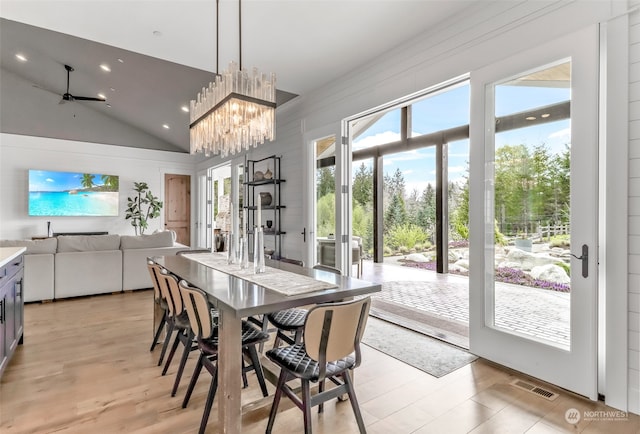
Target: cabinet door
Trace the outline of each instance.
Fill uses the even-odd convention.
[[[6,326],[6,317],[5,313],[6,309],[6,287],[0,287],[0,373],[2,372],[7,361],[6,357],[8,353],[7,349]]]
[[[14,316],[15,324],[15,338],[18,344],[22,344],[23,333],[24,315],[24,311],[23,292],[24,282],[23,271],[21,270],[16,277],[15,286],[14,284],[15,292],[15,297],[14,306],[15,318]]]
[[[16,309],[15,297],[16,283],[17,280],[14,276],[8,283],[6,287],[6,294],[5,294],[3,310],[5,330],[5,348],[7,355],[13,350],[16,345],[15,308]]]

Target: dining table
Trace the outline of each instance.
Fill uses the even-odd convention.
[[[218,422],[221,433],[230,434],[242,432],[241,377],[241,365],[238,360],[242,352],[241,343],[242,319],[290,308],[344,300],[381,291],[381,285],[323,270],[304,267],[281,261],[267,259],[264,273],[255,273],[251,262],[248,268],[241,268],[239,264],[229,264],[224,253],[194,253],[174,256],[156,256],[148,258],[179,278],[204,291],[210,302],[219,311],[218,328],[219,341],[218,354]]]

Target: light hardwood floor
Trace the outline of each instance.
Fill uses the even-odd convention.
[[[167,376],[163,377],[157,363],[159,347],[152,353],[148,351],[152,335],[152,291],[135,292],[26,305],[25,343],[17,352],[0,383],[0,433],[190,433],[197,432],[210,378],[204,371],[187,409],[182,409],[181,404],[195,361],[195,354],[191,355],[177,396],[171,399],[170,392],[178,362],[174,362]],[[356,372],[356,390],[369,433],[545,433],[568,432],[601,433],[640,433],[640,417],[632,414],[620,421],[582,420],[575,426],[565,422],[565,412],[573,407],[580,412],[595,410],[613,410],[600,403],[594,403],[553,388],[561,396],[552,402],[520,390],[509,384],[516,377],[526,377],[482,360],[477,361],[441,378],[436,378],[363,345],[364,362]],[[314,434],[357,433],[357,427],[348,402],[331,401],[325,405],[325,412],[320,415],[313,411]],[[249,374],[250,388],[243,391],[243,403],[247,403],[243,423],[243,433],[264,433],[271,397],[252,407],[248,403],[260,397],[255,377]],[[302,413],[284,398],[273,433],[299,433],[302,427]],[[218,433],[216,404],[206,432]]]

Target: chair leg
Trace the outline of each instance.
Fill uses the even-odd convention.
[[[342,375],[342,377],[347,388],[347,393],[348,393],[352,408],[361,434],[366,434],[366,430],[361,413],[359,407],[352,381],[350,376],[349,371],[345,371]]]
[[[150,348],[150,352],[152,352],[155,348],[158,342],[159,337],[163,328],[166,323],[167,316],[165,312],[159,324],[155,334],[154,339],[152,343]]]
[[[263,314],[262,323],[262,332],[267,333],[268,333],[268,328],[269,322],[266,314]],[[264,341],[259,344],[259,352],[262,353],[263,353],[264,347],[265,342]]]
[[[172,321],[169,321],[168,324],[165,341],[164,341],[160,356],[157,366],[161,366],[163,361],[166,350],[169,344],[170,339],[174,329],[174,325]]]
[[[324,379],[320,381],[318,385],[318,392],[319,394],[325,391],[325,381]],[[318,413],[323,413],[324,409],[324,402],[320,402],[318,406]]]
[[[243,388],[247,388],[248,386],[248,381],[246,373],[247,371],[246,369],[244,357],[241,357],[241,365],[242,369],[241,370],[242,374]]]
[[[265,434],[271,434],[277,413],[278,408],[281,398],[288,376],[284,370],[282,370],[279,377],[272,405],[270,412],[268,424],[266,429]]]
[[[192,343],[193,337],[193,333],[190,331],[187,335],[183,336],[186,338],[183,341],[184,347],[183,352],[178,370],[176,374],[176,377],[172,391],[171,395],[173,398],[176,394],[188,357],[193,347]]]
[[[263,396],[264,397],[268,397],[268,392],[262,368],[255,345],[250,345],[247,349],[252,362],[253,368],[256,374]]]
[[[190,399],[190,398],[203,366],[203,359],[205,355],[201,353],[200,354],[195,367],[182,404],[182,408],[186,408]]]
[[[183,330],[178,330],[176,335],[172,346],[164,366],[162,373],[163,376],[166,375],[167,370],[170,365],[176,350],[180,342],[181,336],[182,333],[183,335]]]
[[[304,430],[305,434],[312,434],[311,406],[310,383],[308,380],[302,380],[302,400],[303,406]]]
[[[217,369],[212,378],[210,387],[207,398],[199,431],[199,434],[204,434],[210,413],[213,403],[217,388]]]

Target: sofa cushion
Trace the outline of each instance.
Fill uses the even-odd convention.
[[[120,245],[120,236],[116,234],[111,235],[98,235],[84,236],[80,235],[70,236],[58,236],[58,252],[71,252],[94,251],[103,251],[118,250]]]
[[[120,250],[130,249],[156,248],[163,247],[174,247],[174,239],[171,231],[164,231],[148,235],[132,236],[120,236]]]
[[[56,253],[58,243],[57,238],[46,238],[48,239],[32,240],[0,240],[0,247],[26,247],[26,254],[52,254]]]

